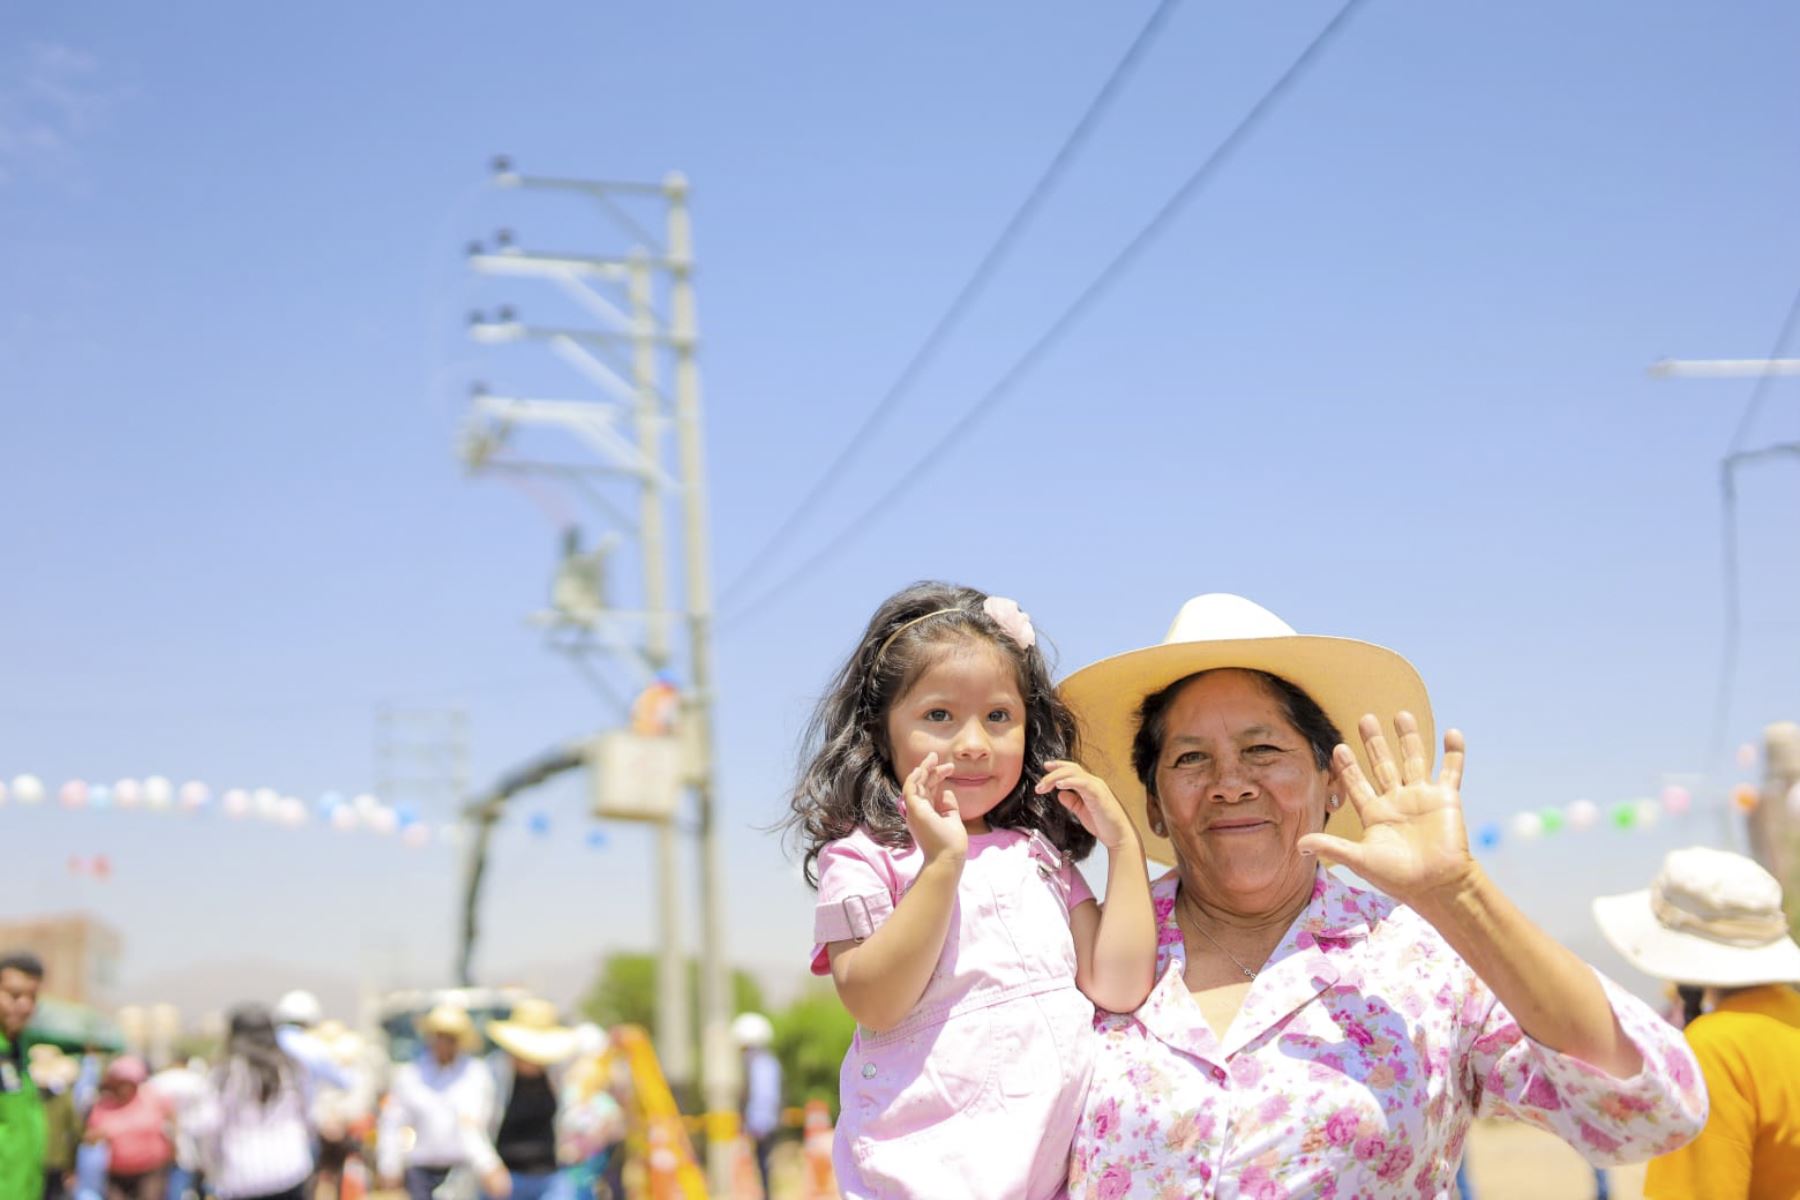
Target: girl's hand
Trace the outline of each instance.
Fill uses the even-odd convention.
[[[1050,769],[1036,786],[1035,791],[1040,795],[1054,790],[1056,798],[1109,852],[1116,851],[1135,837],[1135,832],[1123,809],[1106,783],[1074,761],[1050,760],[1047,764]]]
[[[1300,839],[1299,849],[1345,865],[1384,892],[1416,908],[1418,901],[1458,887],[1475,876],[1461,811],[1459,791],[1465,754],[1464,736],[1456,729],[1445,732],[1443,765],[1435,783],[1428,778],[1428,757],[1414,716],[1403,710],[1393,718],[1402,756],[1398,765],[1374,715],[1364,715],[1358,726],[1376,780],[1372,786],[1346,745],[1338,745],[1331,758],[1334,783],[1354,806],[1366,829],[1360,844],[1326,834],[1310,834]]]
[[[948,855],[966,859],[968,836],[953,792],[943,785],[954,769],[954,762],[939,763],[937,753],[931,752],[908,776],[902,786],[902,808],[908,828],[928,863]]]

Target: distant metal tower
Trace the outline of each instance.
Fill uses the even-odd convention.
[[[377,709],[374,749],[374,781],[376,794],[390,805],[413,807],[420,817],[437,822],[453,817],[468,797],[470,745],[467,711],[459,707],[440,709],[410,709],[383,705]]]
[[[711,595],[691,230],[685,179],[675,173],[656,185],[524,176],[500,158],[493,179],[500,187],[575,194],[593,202],[629,248],[619,255],[526,252],[503,233],[494,247],[471,245],[468,262],[479,273],[526,278],[554,285],[592,320],[580,326],[527,324],[509,307],[471,317],[469,332],[481,344],[535,343],[547,346],[604,399],[512,396],[475,388],[460,449],[470,471],[546,477],[579,493],[607,530],[592,547],[567,530],[548,608],[534,618],[597,686],[625,708],[625,696],[636,691],[627,728],[597,734],[582,757],[594,780],[599,815],[652,821],[657,831],[660,878],[659,1053],[672,1080],[692,1079],[678,906],[675,806],[680,792],[692,792],[700,845],[702,1069],[714,1185],[728,1188],[727,1146],[735,1130],[737,1058],[729,1038],[728,964],[722,933],[722,873],[715,818],[712,737]],[[471,880],[478,878],[486,831],[513,790],[573,761],[565,747],[516,772],[471,812],[480,825],[471,853]],[[557,430],[587,451],[580,460],[549,459],[519,446],[522,430]],[[634,579],[613,565],[632,542],[638,551],[635,603],[623,604],[615,593]],[[660,235],[632,213],[648,203],[661,209]],[[682,600],[671,600],[672,545],[679,554]],[[679,536],[665,525],[665,501],[679,507]]]

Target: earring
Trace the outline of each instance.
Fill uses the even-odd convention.
[[[1159,837],[1166,837],[1166,828],[1161,821],[1153,821],[1150,826],[1153,834]]]
[[[1328,797],[1328,807],[1333,810],[1339,809],[1341,802],[1339,795],[1333,794]]]

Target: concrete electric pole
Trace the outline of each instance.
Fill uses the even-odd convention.
[[[469,262],[478,273],[531,278],[556,285],[598,323],[596,328],[524,324],[510,307],[471,319],[470,335],[483,344],[542,342],[611,400],[530,399],[475,392],[461,451],[471,471],[537,474],[577,487],[614,527],[633,537],[641,551],[641,608],[618,609],[607,596],[609,543],[588,554],[568,546],[549,612],[540,618],[559,647],[611,694],[600,665],[625,666],[643,689],[631,712],[631,729],[600,733],[590,757],[599,815],[652,821],[657,831],[660,884],[659,1055],[671,1080],[692,1081],[685,966],[679,947],[676,793],[692,791],[699,844],[701,1080],[707,1119],[709,1174],[718,1195],[729,1191],[729,1152],[737,1131],[737,1057],[730,1041],[729,969],[722,928],[722,872],[716,816],[713,742],[712,607],[691,224],[686,180],[676,173],[655,184],[538,177],[519,174],[506,159],[496,160],[494,182],[505,189],[572,193],[592,201],[632,244],[626,254],[610,256],[527,252],[506,241],[494,249],[471,246]],[[554,463],[509,454],[516,431],[528,425],[556,427],[582,441],[599,463]],[[669,583],[671,556],[663,503],[670,496],[679,504],[682,600],[674,604]],[[679,707],[671,732],[639,711],[660,686]],[[664,210],[660,237],[631,215],[648,200]],[[635,488],[635,519],[608,489],[622,479]],[[665,431],[673,427],[674,459],[665,465]],[[671,671],[685,665],[686,686],[670,686]],[[666,392],[660,379],[666,361],[672,384]]]

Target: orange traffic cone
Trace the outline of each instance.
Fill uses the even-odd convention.
[[[836,1200],[838,1194],[832,1163],[833,1128],[826,1103],[817,1099],[806,1102],[803,1130],[804,1168],[802,1182],[802,1200]]]
[[[680,1158],[674,1147],[666,1122],[661,1120],[654,1120],[649,1123],[647,1143],[646,1166],[649,1200],[680,1200],[681,1194],[679,1175]]]
[[[732,1163],[732,1200],[766,1200],[756,1159],[755,1142],[747,1136],[739,1136],[734,1143]]]

